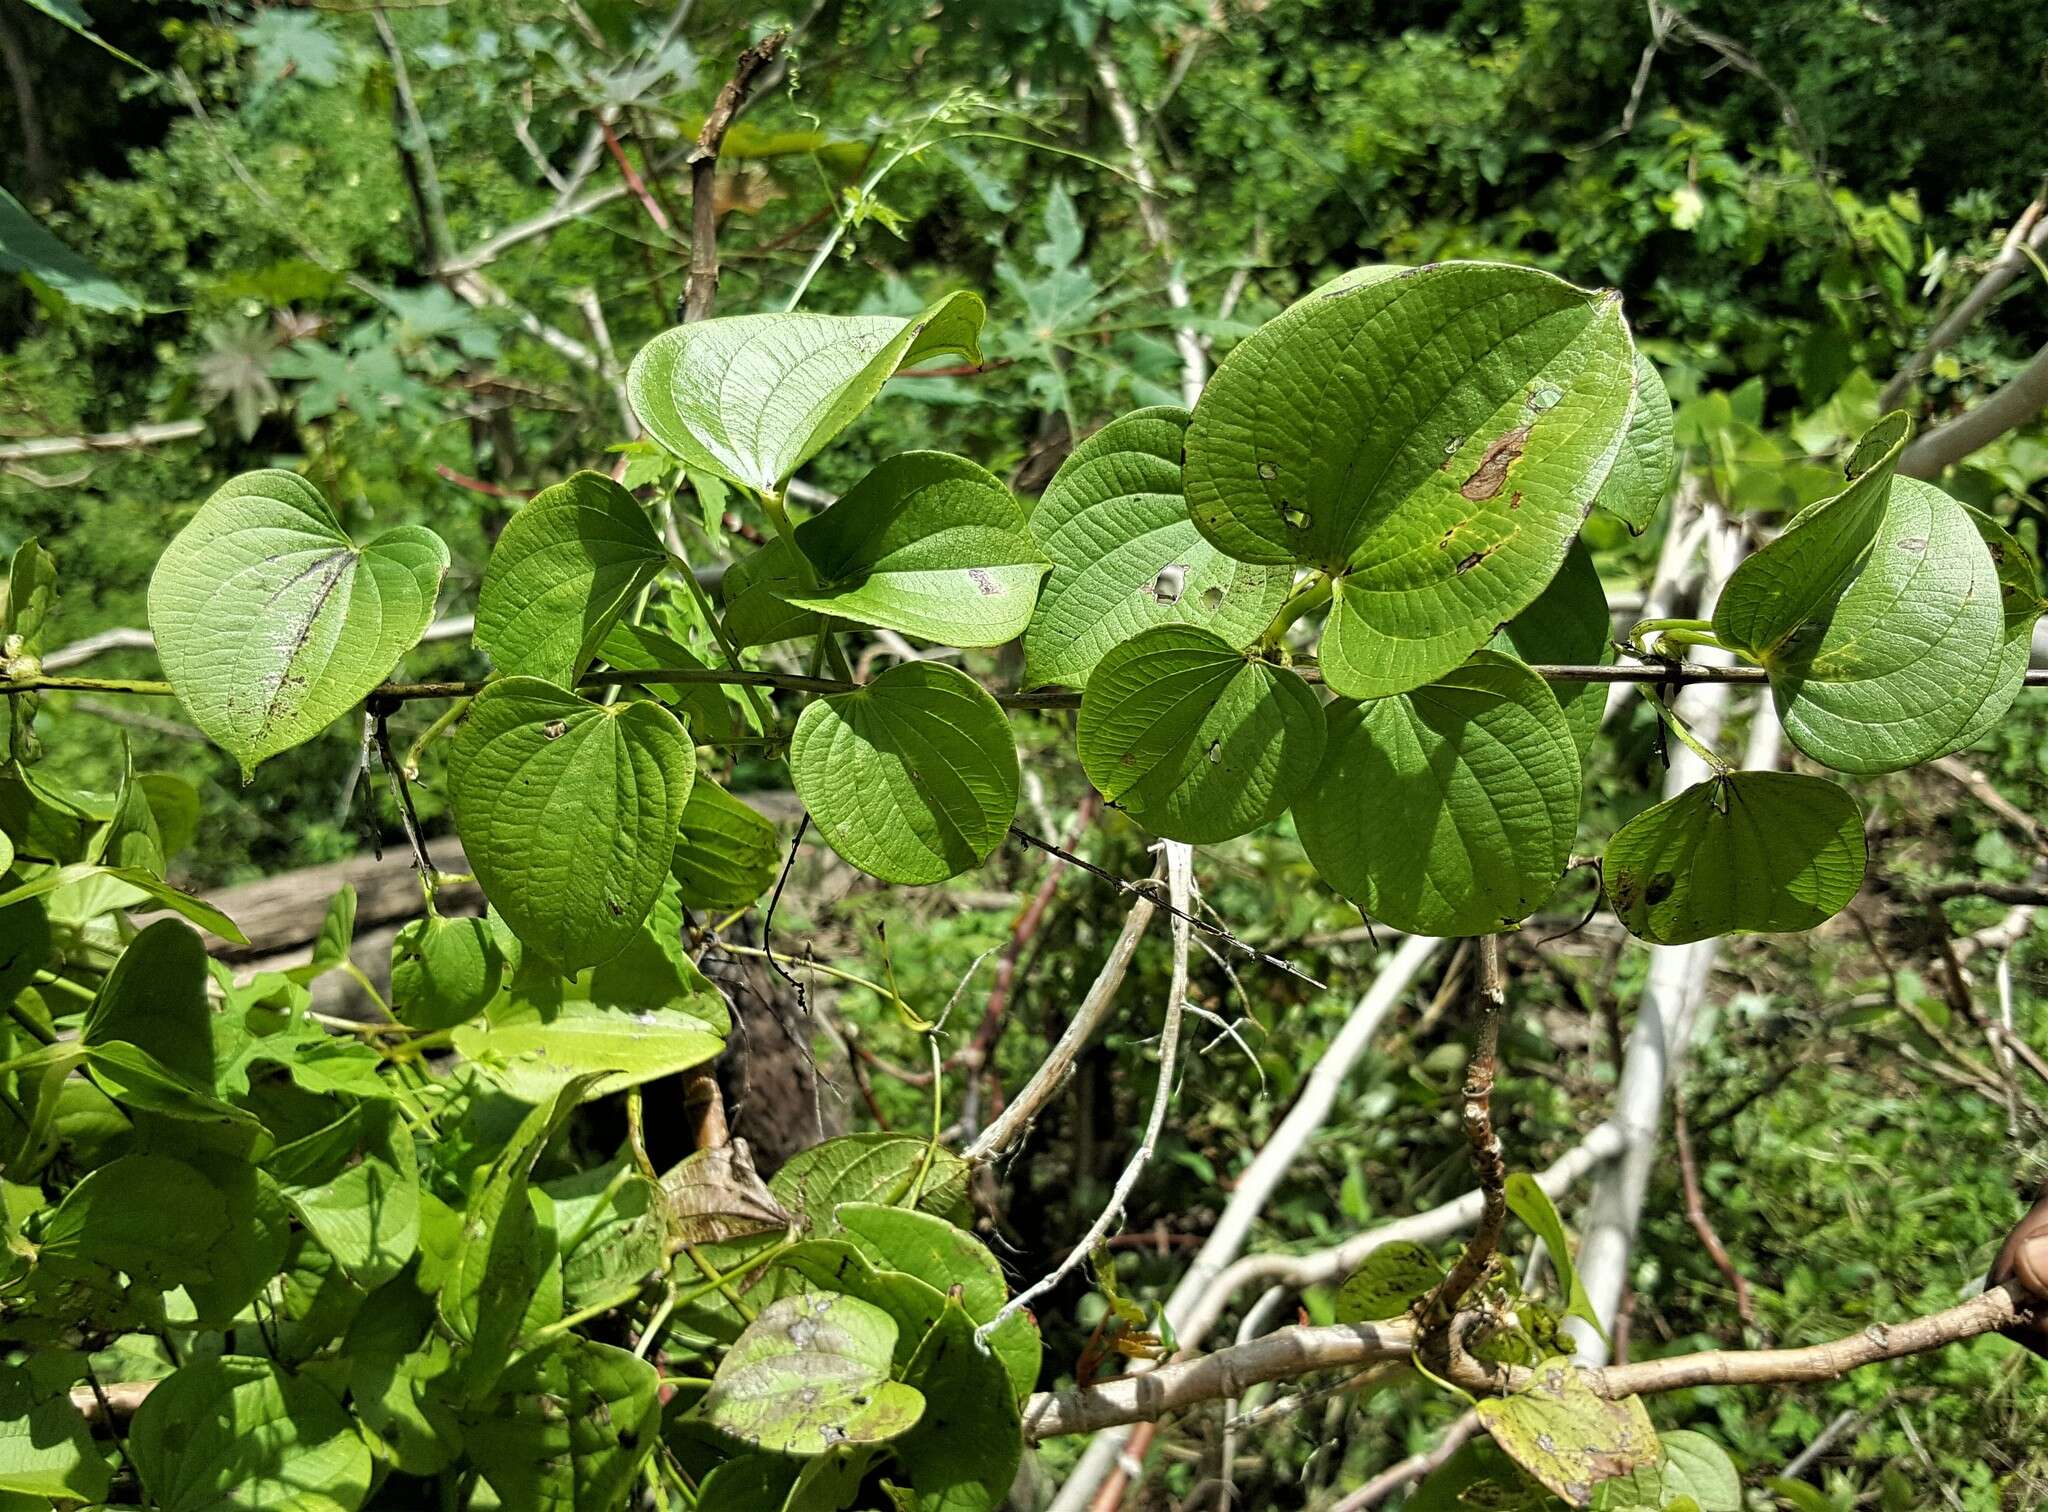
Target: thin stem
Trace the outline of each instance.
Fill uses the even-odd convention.
[[[1704,743],[1677,713],[1668,700],[1658,699],[1657,709],[1666,726],[1718,776],[1726,777],[1735,770],[1726,760]]]
[[[464,696],[453,701],[419,736],[407,750],[403,768],[406,778],[415,781],[419,780],[420,764],[428,746],[465,717],[473,701],[473,696]]]
[[[703,1254],[700,1248],[693,1244],[686,1244],[682,1248],[710,1284],[706,1289],[719,1291],[732,1305],[746,1323],[751,1324],[756,1320],[757,1312],[742,1299],[726,1274],[720,1272]]]
[[[1505,1011],[1505,976],[1501,935],[1492,934],[1477,940],[1478,967],[1473,998],[1475,1036],[1463,1089],[1463,1125],[1481,1195],[1481,1214],[1470,1241],[1424,1308],[1421,1346],[1435,1346],[1447,1333],[1462,1298],[1484,1277],[1497,1251],[1507,1215],[1505,1188],[1507,1173],[1503,1149],[1492,1119],[1491,1101],[1497,1075],[1500,1028]]]
[[[1630,633],[1629,644],[1645,657],[1665,657],[1671,655],[1669,647],[1702,646],[1728,651],[1713,632],[1710,620],[1671,618],[1653,618],[1638,622]]]
[[[1333,593],[1333,580],[1327,572],[1318,571],[1295,586],[1261,636],[1258,645],[1269,650],[1280,646],[1287,630],[1300,619],[1329,601]]]

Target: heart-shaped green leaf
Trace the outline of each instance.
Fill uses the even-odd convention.
[[[657,703],[641,700],[597,705],[537,679],[520,677],[494,682],[478,695],[450,754],[450,791],[467,858],[489,898],[520,938],[568,972],[614,956],[634,938],[666,880],[683,810],[694,778],[694,750],[675,716]]]
[[[1015,812],[1020,771],[1013,737],[999,705],[975,680],[957,668],[930,661],[895,664],[861,689],[815,701],[802,712],[792,739],[789,762],[795,788],[828,844],[849,863],[885,881],[918,885],[939,882],[978,865],[1000,844]]]
[[[488,921],[480,918],[445,918],[431,914],[402,926],[394,939],[390,975],[392,1006],[402,1021],[415,1029],[434,1030],[453,1028],[482,1011],[500,992],[505,964]]]
[[[1161,836],[1197,845],[1239,836],[1279,816],[1314,775],[1323,755],[1325,731],[1322,709],[1312,689],[1293,671],[1247,657],[1205,629],[1168,623],[1148,629],[1104,654],[1090,675],[1078,722],[1077,745],[1085,771],[1098,790]]]
[[[357,547],[313,484],[289,471],[265,470],[236,477],[216,491],[164,551],[147,593],[149,617],[164,672],[194,723],[238,759],[246,776],[264,759],[315,736],[383,680],[428,625],[450,555],[438,536],[422,527],[397,527]]]
[[[368,1496],[373,1467],[371,1452],[340,1402],[310,1374],[293,1374],[266,1358],[226,1356],[189,1362],[158,1383],[135,1414],[126,1445],[145,1487],[163,1512],[214,1512],[223,1506],[290,1509],[294,1512],[353,1512]]]
[[[1026,685],[1084,686],[1096,663],[1111,649],[1153,625],[1180,623],[1204,628],[1235,649],[1256,639],[1279,608],[1292,582],[1292,566],[1261,566],[1240,562],[1216,549],[1192,523],[1182,491],[1181,454],[1190,416],[1179,407],[1163,406],[1136,411],[1113,421],[1078,446],[1063,463],[1030,517],[1030,530],[1052,565],[1025,637]]]
[[[476,611],[474,638],[502,674],[532,676],[567,686],[573,685],[604,642],[608,632],[668,562],[667,551],[642,506],[622,487],[601,472],[583,471],[535,495],[511,518],[491,553]]]
[[[661,1382],[655,1367],[628,1351],[572,1335],[522,1358],[501,1379],[497,1400],[463,1420],[463,1442],[506,1512],[547,1512],[551,1509],[619,1507],[660,1438]]]
[[[2034,629],[2044,609],[2040,568],[2026,547],[1989,514],[1964,506],[1991,555],[2000,583],[2003,621],[2003,633],[1997,673],[1983,702],[1951,743],[1954,749],[1969,749],[1990,732],[2008,712],[2021,689],[2031,657]]]
[[[728,910],[748,906],[773,884],[781,862],[781,843],[776,827],[756,810],[707,778],[695,782],[683,813],[680,837],[670,866],[684,906],[694,909]]]
[[[1361,699],[1408,691],[1454,668],[1540,593],[1554,574],[1621,448],[1635,398],[1632,350],[1616,297],[1576,289],[1545,273],[1491,264],[1447,263],[1420,269],[1374,269],[1337,281],[1295,305],[1232,351],[1199,401],[1186,440],[1185,487],[1192,520],[1220,549],[1246,562],[1313,565],[1334,574],[1332,606],[1319,653],[1324,677],[1338,692]]]
[[[28,1371],[20,1366],[0,1367],[0,1494],[10,1504],[22,1507],[44,1506],[50,1497],[69,1502],[100,1502],[109,1490],[110,1466],[95,1444],[85,1420],[63,1390],[40,1390]]]
[[[1638,351],[1633,366],[1636,383],[1636,405],[1621,451],[1595,500],[1595,506],[1621,519],[1633,533],[1640,534],[1653,522],[1677,466],[1673,411],[1665,384],[1654,366]]]
[[[696,1412],[716,1429],[754,1447],[783,1454],[814,1455],[843,1444],[874,1443],[896,1438],[915,1425],[926,1406],[920,1392],[890,1378],[898,1325],[885,1311],[850,1297],[825,1293],[806,1293],[776,1301],[765,1307],[728,1350]]]
[[[1633,1512],[1637,1509],[1667,1509],[1671,1512],[1742,1512],[1743,1499],[1740,1475],[1727,1453],[1712,1440],[1697,1432],[1681,1430],[1661,1434],[1662,1457],[1656,1464],[1640,1466],[1625,1475],[1602,1481],[1595,1489],[1591,1504],[1595,1512]]]
[[[899,1133],[876,1131],[835,1137],[796,1153],[776,1172],[769,1185],[781,1202],[801,1214],[820,1232],[832,1224],[838,1207],[846,1203],[906,1203],[922,1172],[916,1208],[960,1224],[968,1221],[970,1212],[966,1197],[968,1168],[955,1154],[942,1148],[934,1150],[927,1139]]]
[[[918,1347],[905,1374],[906,1385],[922,1394],[926,1405],[918,1424],[893,1445],[891,1452],[907,1473],[910,1493],[896,1492],[897,1504],[907,1512],[997,1512],[1005,1506],[1024,1450],[1017,1399],[999,1361],[979,1345],[974,1315],[957,1301],[949,1301]]]
[[[1407,932],[1439,936],[1483,935],[1511,928],[1546,901],[1568,860],[1579,808],[1580,767],[1570,727],[1546,683],[1515,659],[1484,651],[1441,680],[1411,693],[1369,703],[1330,705],[1328,747],[1323,766],[1294,810],[1303,843],[1319,874],[1371,915]]]
[[[1023,510],[1003,482],[970,461],[944,453],[924,451],[899,454],[880,463],[834,505],[796,529],[797,544],[816,572],[818,587],[783,595],[790,604],[838,619],[885,628],[954,647],[998,646],[1019,636],[1030,620],[1039,582],[1049,566],[1031,537]]]
[[[1798,774],[1757,771],[1714,777],[1636,815],[1609,842],[1602,865],[1608,902],[1631,934],[1667,946],[1732,933],[1775,933],[1811,930],[1844,908],[1862,886],[1866,857],[1861,813],[1852,795],[1832,781]]]
[[[1582,542],[1575,542],[1558,574],[1535,600],[1493,638],[1489,649],[1507,652],[1527,664],[1604,665],[1615,661],[1614,629],[1608,601],[1589,552]],[[1594,682],[1552,682],[1550,686],[1571,728],[1582,763],[1590,751],[1604,718],[1609,686]]]
[[[1714,613],[1713,630],[1722,643],[1766,667],[1786,733],[1808,755],[1838,770],[1869,774],[1900,769],[1956,749],[1997,689],[2004,670],[2005,620],[1999,573],[1984,539],[1963,506],[1929,484],[1894,476],[1911,424],[1896,412],[1863,437],[1850,461],[1848,488],[1800,512],[1779,537],[1744,561],[1724,588]]]
[[[761,492],[778,494],[792,473],[852,422],[898,369],[945,353],[976,361],[984,306],[973,293],[946,295],[915,317],[763,314],[707,320],[674,328],[649,341],[632,363],[627,384],[634,410],[652,438],[693,468]]]
[[[1539,1363],[1528,1382],[1511,1396],[1482,1398],[1474,1409],[1497,1444],[1543,1485],[1575,1507],[1587,1507],[1599,1482],[1657,1462],[1661,1454],[1656,1433],[1639,1396],[1610,1400],[1597,1394],[1577,1367],[1561,1356]]]

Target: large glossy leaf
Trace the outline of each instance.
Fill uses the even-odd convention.
[[[906,1471],[911,1488],[906,1512],[998,1512],[1006,1503],[1023,1452],[1022,1429],[1016,1397],[999,1361],[979,1346],[974,1316],[957,1299],[948,1303],[915,1352],[905,1376],[906,1385],[922,1394],[927,1406],[916,1426],[892,1446],[892,1453]]]
[[[1247,645],[1263,631],[1290,589],[1292,567],[1240,563],[1206,540],[1190,518],[1182,491],[1181,453],[1190,416],[1176,406],[1139,410],[1111,422],[1079,445],[1062,465],[1031,515],[1030,530],[1052,565],[1025,637],[1026,686],[1059,683],[1081,688],[1103,654],[1150,626],[1179,623],[1204,628],[1235,649]]]
[[[1294,808],[1304,847],[1320,875],[1372,916],[1408,932],[1444,936],[1482,935],[1511,928],[1546,901],[1568,860],[1578,814],[1581,771],[1570,727],[1547,685],[1519,662],[1494,652],[1479,652],[1462,668],[1416,692],[1369,703],[1330,705],[1328,749],[1321,769]]]
[[[694,909],[724,910],[745,907],[766,892],[776,878],[781,859],[781,843],[775,826],[756,810],[709,779],[700,779],[693,787],[683,813],[680,837],[670,866],[684,906]]]
[[[990,1324],[1009,1298],[1009,1286],[999,1263],[984,1245],[969,1233],[932,1214],[901,1206],[845,1202],[834,1211],[839,1231],[880,1266],[916,1276],[944,1295],[955,1295],[975,1325]],[[1041,1362],[1041,1342],[1034,1322],[1020,1311],[991,1332],[987,1344],[1009,1374],[1019,1397],[1035,1388]]]
[[[1539,594],[1555,572],[1620,450],[1634,404],[1633,354],[1617,300],[1534,271],[1491,264],[1449,263],[1414,270],[1377,268],[1339,280],[1300,302],[1236,348],[1204,391],[1187,434],[1185,480],[1190,517],[1217,547],[1246,562],[1316,566],[1336,576],[1320,654],[1324,676],[1338,692],[1362,698],[1409,691],[1452,669]]]
[[[561,1509],[620,1507],[644,1462],[657,1446],[661,1411],[660,1378],[654,1366],[627,1351],[572,1335],[521,1360],[504,1375],[497,1400],[464,1422],[464,1441],[474,1462],[508,1512],[556,1512]]]
[[[1282,814],[1318,770],[1325,739],[1323,711],[1312,689],[1293,671],[1248,657],[1204,629],[1171,624],[1149,628],[1103,655],[1089,678],[1078,722],[1077,744],[1084,768],[1097,789],[1161,836],[1189,843],[1212,843],[1246,833]]]
[[[691,467],[759,491],[778,493],[791,474],[849,424],[898,369],[941,354],[956,354],[976,362],[983,307],[976,295],[960,293],[945,296],[915,317],[831,316],[797,313],[729,317],[680,326],[655,337],[635,358],[627,378],[633,407],[651,437]]]
[[[294,473],[265,469],[235,478],[215,492],[165,550],[150,582],[147,606],[162,667],[193,722],[238,759],[246,777],[261,760],[315,736],[384,679],[427,627],[450,555],[438,535],[419,526],[397,527],[358,547],[315,487]]]
[[[188,1363],[158,1384],[144,1400],[131,1425],[127,1446],[143,1482],[163,1512],[219,1512],[225,1508],[267,1509],[271,1512],[354,1512],[369,1493],[372,1457],[349,1415],[328,1389],[307,1373],[294,1374],[265,1358],[227,1356]]]
[[[1861,814],[1853,797],[1837,784],[1805,775],[1760,771],[1713,777],[1637,815],[1612,838],[1603,861],[1604,886],[1617,916],[1632,933],[1659,944],[1678,944],[1730,933],[1774,933],[1811,930],[1843,908],[1862,886],[1866,856]]]
[[[826,841],[847,861],[882,880],[907,884],[931,884],[979,865],[1001,842],[1015,811],[1020,778],[1015,744],[1002,710],[976,681],[958,668],[928,661],[894,665],[859,690],[818,700],[803,710],[792,739],[789,762],[794,786]]]
[[[1598,573],[1583,542],[1575,542],[1559,572],[1540,596],[1494,637],[1489,648],[1509,653],[1528,664],[1602,665],[1615,661],[1614,630],[1610,609]],[[1609,685],[1593,682],[1552,682],[1550,686],[1570,726],[1583,763],[1596,739],[1605,713]]]
[[[582,471],[534,496],[511,519],[493,549],[477,604],[474,638],[501,673],[538,677],[565,686],[572,685],[596,654],[614,625],[668,562],[668,553],[644,509],[619,483],[596,471]]]
[[[1649,360],[1637,351],[1633,367],[1636,384],[1636,404],[1622,449],[1595,500],[1596,506],[1622,520],[1633,533],[1641,534],[1654,519],[1677,466],[1673,410],[1664,382]]]
[[[1538,1364],[1530,1380],[1511,1396],[1482,1398],[1475,1409],[1494,1441],[1542,1484],[1576,1508],[1588,1505],[1598,1482],[1656,1462],[1661,1455],[1655,1430],[1639,1396],[1610,1401],[1594,1392],[1583,1373],[1564,1358],[1554,1358]]]
[[[467,858],[490,900],[525,943],[571,972],[614,956],[633,939],[665,882],[695,770],[694,750],[676,717],[658,703],[636,699],[607,706],[589,702],[535,678],[513,678],[491,684],[477,697],[450,756],[451,795]]]
[[[1965,507],[1991,555],[2000,584],[2003,628],[1997,672],[1982,703],[1951,742],[1955,749],[1966,749],[1976,744],[2003,719],[2020,692],[2031,657],[2034,629],[2044,609],[2039,566],[2025,546],[1990,515]]]
[[[772,1302],[741,1334],[719,1364],[712,1386],[695,1411],[714,1428],[754,1447],[785,1454],[814,1455],[843,1444],[884,1442],[902,1435],[916,1423],[926,1404],[918,1391],[890,1378],[898,1325],[887,1312],[851,1297],[826,1293],[806,1293]]]
[[[1003,644],[1019,636],[1031,618],[1039,582],[1049,567],[1031,536],[1023,510],[1003,482],[968,460],[940,452],[918,451],[895,455],[876,466],[839,501],[796,529],[797,545],[816,573],[817,587],[783,595],[790,604],[838,619],[885,628],[948,645],[978,648]]]
[[[1957,748],[2001,683],[2005,619],[1998,568],[1964,507],[1931,485],[1893,475],[1911,427],[1903,414],[1893,414],[1866,435],[1849,461],[1850,483],[1842,492],[1801,512],[1778,538],[1745,560],[1721,593],[1712,624],[1720,641],[1767,668],[1786,732],[1805,753],[1838,770],[1870,774],[1902,768]]]

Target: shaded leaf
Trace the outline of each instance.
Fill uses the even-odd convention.
[[[1417,1301],[1429,1295],[1444,1280],[1444,1270],[1423,1246],[1409,1241],[1393,1241],[1376,1247],[1340,1286],[1336,1300],[1336,1321],[1341,1323],[1376,1321],[1401,1317]]]
[[[745,907],[767,892],[779,872],[783,853],[777,829],[767,818],[708,778],[700,778],[693,786],[683,812],[680,835],[670,867],[685,908],[725,911]]]
[[[371,1456],[350,1417],[331,1393],[308,1374],[291,1374],[269,1360],[230,1355],[187,1363],[158,1384],[144,1400],[131,1425],[127,1446],[145,1485],[164,1512],[214,1512],[225,1507],[274,1509],[278,1512],[353,1512],[367,1496],[372,1472]]]
[[[464,1440],[470,1456],[508,1512],[550,1512],[562,1508],[606,1508],[621,1505],[647,1457],[656,1448],[661,1414],[660,1381],[654,1366],[627,1351],[571,1335],[522,1359],[504,1375],[496,1401],[464,1421]]]
[[[909,1475],[911,1512],[995,1512],[1005,1505],[1022,1457],[1023,1441],[1016,1396],[999,1360],[984,1350],[976,1337],[975,1320],[957,1301],[949,1301],[914,1355],[905,1376],[906,1386],[922,1394],[926,1407],[916,1426],[893,1444],[892,1453]]]
[[[1621,449],[1610,474],[1595,498],[1595,506],[1621,519],[1635,535],[1643,533],[1656,516],[1677,466],[1673,410],[1666,387],[1655,367],[1639,350],[1633,360],[1637,402]]]

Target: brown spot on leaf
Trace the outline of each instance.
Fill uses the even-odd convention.
[[[1002,592],[1001,587],[987,570],[978,567],[968,569],[968,575],[983,596],[999,596]]]
[[[1469,554],[1459,562],[1455,570],[1458,575],[1463,575],[1471,571],[1483,562],[1490,553],[1491,547],[1487,550],[1476,551]]]
[[[1651,878],[1645,890],[1644,899],[1651,906],[1666,900],[1675,889],[1675,875],[1669,872],[1661,872]]]
[[[1524,425],[1505,432],[1491,443],[1473,472],[1460,487],[1460,496],[1473,501],[1482,501],[1494,498],[1502,491],[1511,464],[1522,455],[1531,427]]]

